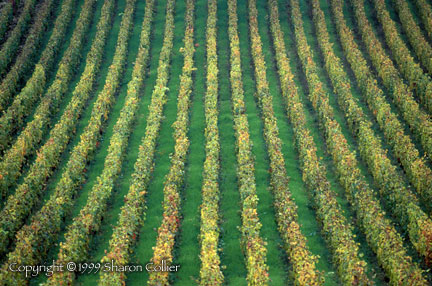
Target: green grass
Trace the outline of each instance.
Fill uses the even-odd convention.
[[[189,130],[188,136],[190,141],[189,152],[185,172],[184,187],[182,190],[182,220],[179,235],[177,239],[177,248],[175,251],[175,260],[174,264],[180,265],[179,271],[175,274],[174,285],[193,285],[199,277],[200,265],[199,261],[200,247],[198,237],[200,230],[200,215],[201,193],[203,165],[205,157],[205,139],[204,134],[205,124],[204,105],[205,83],[205,73],[200,71],[205,71],[205,58],[206,42],[205,33],[207,14],[207,4],[205,0],[198,0],[195,4],[195,20],[194,24],[195,36],[195,41],[199,46],[195,47],[194,66],[198,69],[193,75],[193,90],[191,94],[191,100]]]
[[[244,78],[249,77],[251,85],[244,85],[245,91],[245,101],[250,129],[250,137],[253,144],[252,152],[255,156],[255,174],[257,195],[259,199],[257,209],[260,220],[263,226],[261,230],[261,236],[267,243],[267,264],[269,267],[269,275],[272,285],[283,285],[288,283],[288,265],[286,255],[282,247],[283,243],[280,237],[275,219],[275,210],[273,206],[273,198],[270,187],[269,162],[263,131],[263,123],[261,119],[261,115],[254,94],[256,92],[254,80],[254,73],[252,65],[252,56],[250,52],[249,27],[248,22],[245,17],[248,15],[247,8],[247,1],[238,1],[239,31],[240,46],[242,63],[242,68],[244,72]]]
[[[330,254],[326,247],[325,242],[319,234],[319,226],[315,216],[315,212],[312,208],[312,203],[304,182],[302,180],[302,175],[299,164],[298,154],[294,144],[295,137],[293,132],[292,125],[288,124],[288,119],[285,112],[285,107],[279,86],[279,81],[273,49],[271,45],[271,40],[269,27],[270,23],[267,21],[259,21],[261,36],[263,43],[263,49],[267,65],[267,73],[270,86],[270,91],[273,96],[273,106],[278,122],[280,137],[283,143],[282,147],[282,151],[284,155],[287,172],[290,177],[289,189],[298,207],[299,221],[303,235],[307,238],[307,244],[312,253],[320,257],[317,264],[318,271],[325,271],[326,285],[337,285],[338,281],[335,278],[335,269],[332,267]],[[259,19],[266,19],[267,6],[265,2],[258,3]]]
[[[223,272],[225,281],[227,285],[246,285],[246,277],[247,273],[244,260],[244,256],[240,244],[241,234],[238,228],[242,223],[240,215],[241,211],[240,197],[237,179],[237,162],[235,144],[234,122],[232,113],[231,92],[229,76],[230,64],[229,60],[230,52],[228,30],[228,14],[226,1],[218,1],[217,37],[219,80],[219,121],[218,125],[219,129],[221,149],[220,152],[221,167],[220,176],[220,189],[221,197],[220,201],[221,233],[220,244],[222,249],[221,258],[221,263],[224,267]]]
[[[109,241],[112,235],[113,227],[117,221],[121,206],[123,205],[123,198],[126,194],[129,188],[115,188],[109,204],[107,208],[107,212],[103,219],[103,223],[99,232],[95,236],[91,243],[88,261],[99,262],[104,255],[104,250],[109,248]],[[134,25],[129,42],[127,64],[121,88],[119,92],[119,98],[126,98],[127,94],[127,84],[131,79],[133,66],[138,50],[138,46],[140,42],[140,35],[145,6],[145,1],[137,1],[134,16]],[[97,285],[99,274],[78,275],[77,281],[76,285]],[[120,182],[118,186],[123,186]],[[120,115],[120,109],[117,114]],[[126,164],[123,161],[123,166]]]
[[[163,184],[170,167],[170,155],[174,150],[174,141],[172,135],[172,124],[176,121],[177,103],[176,97],[178,92],[179,78],[183,63],[183,57],[179,50],[183,45],[182,41],[184,34],[184,23],[185,3],[182,1],[176,1],[174,40],[174,45],[172,51],[170,79],[168,84],[169,92],[167,93],[168,99],[164,111],[165,118],[162,123],[157,146],[155,158],[155,167],[153,173],[153,178],[149,186],[148,191],[147,204],[148,208],[145,222],[140,232],[135,252],[135,258],[132,262],[143,265],[148,263],[153,256],[153,252],[152,248],[155,244],[157,236],[157,230],[161,224],[163,211],[162,205],[163,199]],[[148,271],[131,273],[128,277],[128,285],[143,285],[148,280]],[[160,1],[162,5],[165,6],[163,1]]]

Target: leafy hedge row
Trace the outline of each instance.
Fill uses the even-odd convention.
[[[303,173],[303,179],[307,186],[314,200],[317,211],[318,219],[322,224],[322,232],[333,254],[333,260],[338,272],[340,278],[344,285],[369,285],[372,283],[366,275],[366,262],[360,259],[359,249],[358,245],[355,241],[351,226],[346,219],[327,178],[325,166],[319,162],[316,152],[316,145],[307,127],[303,104],[301,103],[289,64],[284,41],[284,35],[280,27],[279,19],[278,4],[276,0],[269,0],[270,20],[270,24],[281,86],[282,94],[286,104],[288,117],[293,124],[297,148]]]
[[[0,44],[2,43],[5,38],[6,32],[10,26],[9,27],[11,19],[12,21],[13,15],[13,8],[12,1],[7,1],[3,6],[0,13]]]
[[[360,33],[373,63],[379,75],[382,79],[385,86],[389,89],[394,101],[395,105],[398,106],[402,116],[409,125],[414,134],[416,134],[428,156],[432,159],[432,121],[430,116],[421,109],[419,105],[414,99],[412,93],[404,83],[398,72],[390,59],[386,54],[381,44],[376,37],[369,23],[364,10],[363,1],[359,0],[351,0],[354,7],[355,17],[356,17]]]
[[[393,2],[399,15],[402,27],[409,40],[409,41],[420,61],[429,72],[432,73],[432,48],[426,40],[423,35],[419,27],[412,16],[411,11],[406,1],[402,0],[394,0]],[[385,18],[387,18],[386,15],[388,13],[384,13]]]
[[[415,4],[420,15],[420,17],[429,37],[429,39],[432,39],[432,8],[430,4],[425,0],[414,0]]]
[[[342,3],[336,0],[332,0],[332,9],[338,34],[345,54],[370,109],[374,115],[388,142],[392,147],[395,155],[401,162],[411,183],[415,188],[426,205],[432,206],[432,171],[427,165],[424,158],[420,157],[419,152],[408,135],[404,133],[403,125],[392,111],[390,106],[386,100],[383,91],[379,88],[376,80],[369,68],[366,61],[354,40],[353,32],[346,26],[342,9]]]
[[[241,241],[241,245],[245,254],[246,267],[248,272],[247,279],[251,285],[267,285],[269,281],[268,267],[266,263],[266,242],[264,242],[259,233],[262,225],[259,220],[257,211],[258,197],[256,193],[255,177],[254,172],[254,158],[252,152],[252,143],[249,137],[249,129],[247,119],[245,112],[243,89],[241,81],[241,66],[239,42],[237,27],[237,5],[235,0],[233,1],[228,1],[229,21],[229,33],[231,52],[231,76],[232,100],[234,117],[237,153],[237,178],[241,201],[242,225],[240,229],[242,234]]]
[[[19,84],[25,74],[29,73],[34,64],[34,58],[38,48],[39,43],[35,41],[40,39],[45,31],[45,25],[49,24],[46,18],[52,5],[50,6],[46,5],[41,7],[37,16],[37,23],[27,36],[27,40],[20,54],[11,70],[1,84],[0,89],[0,112],[4,111],[0,118],[0,151],[2,154],[12,141],[14,133],[18,132],[21,127],[25,124],[25,120],[42,94],[47,83],[47,78],[48,74],[53,68],[53,64],[57,54],[64,40],[70,22],[75,12],[75,8],[76,0],[65,0],[62,4],[60,13],[55,22],[53,30],[48,42],[30,78],[26,83],[24,88],[16,95]],[[12,98],[14,98],[12,104],[6,109]]]
[[[8,265],[13,262],[24,265],[36,265],[40,263],[56,240],[63,220],[67,213],[73,203],[77,188],[83,183],[85,177],[83,170],[88,159],[89,148],[85,149],[82,147],[77,147],[73,152],[60,181],[57,186],[53,195],[37,214],[33,216],[29,225],[25,225],[17,234],[15,248],[8,256],[8,260],[0,272],[0,280],[21,279],[18,274],[8,271]],[[96,34],[86,61],[86,66],[83,75],[74,92],[74,97],[59,122],[54,128],[48,143],[45,145],[40,153],[51,154],[64,149],[71,135],[73,127],[77,122],[87,99],[93,88],[95,78],[102,59],[102,50],[105,45],[111,24],[115,1],[106,1],[102,7],[101,15],[97,28]]]
[[[421,102],[428,111],[432,112],[432,82],[431,78],[428,74],[423,72],[423,70],[411,55],[408,48],[400,37],[397,29],[387,10],[384,0],[374,0],[375,5],[379,21],[381,22],[386,40],[399,67],[401,72],[410,84],[412,90],[415,90]],[[429,72],[432,73],[432,49],[422,36],[421,32],[407,9],[409,9],[404,1],[395,0],[395,5],[397,9],[405,32],[420,61]],[[410,26],[405,26],[409,24]]]
[[[361,157],[365,160],[374,179],[380,189],[380,193],[382,197],[386,202],[393,216],[397,218],[404,229],[407,230],[411,241],[419,253],[426,257],[426,261],[432,260],[432,222],[419,206],[419,200],[405,184],[401,175],[397,172],[396,168],[387,157],[386,152],[381,146],[381,142],[372,129],[372,124],[366,117],[351,94],[350,85],[350,81],[342,66],[340,59],[334,54],[326,26],[324,14],[320,8],[320,4],[317,0],[313,0],[313,19],[315,24],[318,41],[324,60],[326,69],[338,96],[338,102],[343,111],[353,135],[357,137]]]
[[[37,13],[34,12],[37,0],[25,0],[23,8],[19,16],[17,23],[11,32],[6,41],[1,47],[0,54],[0,76],[3,76],[7,71],[8,66],[10,65],[19,49],[21,41],[25,35],[27,37],[32,34],[26,35],[26,33],[33,17],[33,15],[43,13],[44,13],[45,8],[47,12],[46,17],[50,14],[53,4],[54,0],[45,0],[41,5],[37,11]],[[31,29],[34,30],[36,26],[43,25],[45,24],[38,22],[43,19],[45,23],[50,23],[46,19],[38,17],[33,18],[34,24]]]
[[[21,173],[21,169],[27,158],[34,154],[44,134],[47,126],[50,122],[51,116],[55,112],[62,97],[68,89],[68,85],[73,78],[76,68],[79,63],[86,36],[90,26],[93,15],[95,0],[90,1],[86,1],[78,19],[70,43],[61,60],[54,80],[36,110],[32,121],[28,123],[24,130],[20,134],[12,146],[5,153],[0,164],[0,174],[4,174],[0,182],[0,193],[5,197],[14,186]],[[12,114],[14,118],[18,114]]]
[[[173,44],[174,20],[175,0],[169,0],[166,5],[166,17],[163,46],[160,53],[157,79],[153,92],[147,120],[146,133],[140,146],[137,162],[135,164],[135,171],[132,175],[132,180],[129,191],[124,200],[126,204],[122,207],[117,225],[114,229],[112,237],[110,241],[109,252],[101,259],[104,262],[113,260],[116,265],[124,265],[128,264],[139,229],[145,219],[145,197],[153,169],[153,162],[156,145],[161,123],[163,119],[163,108],[166,101],[167,84],[169,77],[169,71],[171,52]],[[112,273],[102,273],[100,279],[99,285],[123,285],[126,278],[125,273],[119,272]],[[143,71],[139,72],[135,70],[133,82],[130,83],[130,88],[138,87],[143,83],[138,83],[143,79],[140,75]],[[150,17],[150,11],[146,8],[146,17]],[[143,47],[149,46],[147,42]],[[148,54],[148,50],[142,52]],[[147,25],[150,25],[149,20]]]
[[[166,261],[169,266],[173,261],[173,252],[175,240],[180,224],[180,207],[181,203],[180,192],[183,182],[187,155],[190,143],[187,136],[189,121],[189,117],[190,95],[192,91],[192,73],[194,69],[193,65],[194,45],[194,0],[187,0],[186,7],[185,24],[186,26],[183,51],[184,57],[184,63],[181,76],[178,96],[177,111],[177,119],[173,126],[174,128],[175,150],[171,157],[171,164],[169,172],[165,179],[163,192],[164,196],[163,206],[164,210],[162,223],[158,230],[158,235],[156,240],[156,244],[153,248],[153,253],[152,262],[156,265],[161,265],[162,261]],[[151,272],[149,276],[148,285],[169,285],[169,272]]]
[[[320,123],[323,127],[329,152],[332,155],[341,184],[345,188],[347,197],[353,206],[357,214],[358,221],[364,232],[367,240],[377,256],[379,264],[383,267],[390,279],[391,285],[428,285],[417,265],[412,263],[412,258],[407,255],[403,245],[402,239],[385,215],[375,197],[374,192],[366,183],[358,167],[354,152],[350,151],[346,139],[342,133],[340,125],[334,118],[333,110],[329,103],[328,96],[323,89],[322,84],[316,72],[317,68],[313,60],[312,52],[307,42],[303,27],[303,23],[298,1],[292,0],[291,5],[292,10],[291,14],[297,43],[297,50],[309,87],[309,97],[315,110],[318,114]]]
[[[218,71],[217,44],[217,0],[208,1],[208,13],[206,33],[207,49],[207,83],[207,88],[205,98],[205,110],[206,126],[205,131],[206,143],[205,147],[206,157],[204,164],[202,188],[201,223],[199,236],[201,249],[200,254],[201,265],[200,272],[200,285],[222,285],[224,278],[220,265],[220,259],[218,251],[220,231],[219,224],[219,204],[220,198],[218,181],[219,177],[220,163],[220,149],[218,123]]]
[[[288,183],[289,179],[286,172],[284,159],[281,148],[282,143],[279,137],[279,133],[277,125],[277,120],[274,114],[272,103],[272,97],[270,93],[266,76],[266,66],[263,54],[261,40],[258,29],[256,4],[254,0],[249,0],[249,26],[251,42],[251,49],[253,61],[255,69],[255,77],[257,93],[256,94],[261,111],[264,128],[264,136],[267,146],[270,163],[271,186],[273,191],[276,216],[279,232],[283,240],[285,249],[292,265],[292,274],[296,285],[322,285],[324,278],[317,270],[315,265],[316,259],[309,250],[306,244],[306,237],[301,233],[299,224],[297,220],[297,206],[292,198],[288,188]]]
[[[79,263],[83,261],[87,256],[88,249],[93,233],[99,229],[101,221],[116,180],[121,170],[122,160],[138,105],[137,93],[128,93],[118,119],[114,127],[102,173],[98,178],[89,195],[85,206],[80,210],[80,214],[74,218],[65,235],[65,242],[60,245],[57,263],[62,264],[72,261]],[[74,151],[79,151],[83,148],[94,149],[98,146],[98,140],[103,124],[107,120],[111,107],[115,101],[115,95],[119,88],[126,65],[129,38],[131,33],[136,0],[128,0],[124,10],[113,61],[108,73],[104,88],[101,92],[92,112],[89,124],[81,137],[81,141]],[[76,274],[72,272],[55,272],[45,285],[55,285],[72,284]]]
[[[63,140],[67,135],[57,130],[64,125],[65,118],[54,128],[50,138],[44,146],[39,150],[35,161],[31,166],[26,176],[21,184],[16,189],[14,194],[8,197],[4,207],[1,212],[0,223],[0,254],[6,251],[10,239],[12,239],[15,233],[23,224],[25,219],[30,212],[33,206],[38,204],[41,194],[45,187],[45,183],[52,174],[59,162],[61,153],[58,150],[65,150],[67,142]],[[88,12],[83,14],[82,20],[88,20],[88,25],[91,20],[93,0],[87,0],[84,6]],[[13,166],[21,164],[17,159],[16,163],[13,158],[8,158]],[[34,132],[34,136],[41,132],[36,126],[33,130],[28,131]],[[8,179],[8,169],[0,169],[6,173],[3,179]],[[1,191],[8,192],[7,187]],[[4,161],[0,164],[3,168]],[[28,144],[25,140],[22,144]],[[69,116],[67,119],[70,120]]]
[[[20,90],[22,81],[27,78],[25,74],[30,74],[34,68],[33,73],[39,69],[35,67],[36,55],[41,43],[46,30],[51,23],[50,18],[54,4],[54,0],[45,0],[38,9],[37,13],[34,17],[34,22],[28,33],[19,53],[10,69],[1,83],[0,88],[0,112],[4,112],[13,100],[16,93]],[[48,59],[53,62],[56,54],[62,43],[65,37],[65,32],[75,11],[73,7],[77,0],[65,1],[67,3],[62,3],[62,9],[53,26],[59,30],[56,33],[54,29],[47,45],[44,50],[42,57],[47,57],[43,54],[50,52]],[[25,85],[33,85],[30,89],[37,91],[38,84],[42,83],[45,84],[45,80],[40,79]],[[11,60],[10,55],[5,55],[7,64]],[[10,36],[4,45],[6,45],[12,37]],[[14,42],[13,45],[19,45],[19,42]],[[25,1],[25,5],[33,0]],[[50,70],[42,65],[45,70]],[[43,64],[40,58],[39,64]],[[0,140],[1,147],[4,144]],[[2,60],[0,55],[0,63]]]

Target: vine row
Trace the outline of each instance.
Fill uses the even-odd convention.
[[[0,153],[2,153],[9,147],[14,135],[25,124],[25,118],[29,115],[36,101],[41,97],[48,79],[48,73],[52,71],[55,58],[63,42],[70,22],[75,12],[75,8],[76,0],[65,0],[62,4],[60,13],[55,22],[52,34],[30,78],[18,94],[16,94],[19,83],[24,75],[29,72],[30,68],[34,64],[30,57],[33,57],[37,50],[37,45],[34,41],[37,37],[36,31],[31,31],[21,53],[12,69],[7,75],[0,87],[0,112],[5,111],[1,114],[0,121]],[[48,11],[41,8],[38,21],[37,32],[42,33],[45,31],[46,19]],[[13,102],[6,110],[6,102],[9,103],[13,96]]]
[[[173,251],[176,237],[180,224],[180,209],[181,205],[180,190],[183,184],[186,160],[190,143],[187,135],[188,131],[189,119],[190,95],[192,91],[192,81],[194,46],[194,0],[187,0],[186,5],[184,47],[182,51],[184,55],[184,63],[180,80],[177,107],[177,121],[173,124],[174,130],[175,150],[171,157],[171,165],[168,173],[165,179],[163,191],[164,197],[163,207],[164,211],[161,225],[158,230],[158,234],[155,247],[153,247],[153,256],[151,260],[155,265],[160,265],[164,260],[169,266],[173,261]],[[168,285],[169,272],[151,272],[149,276],[148,285],[156,285],[154,286]]]
[[[62,221],[73,204],[75,194],[77,189],[84,181],[85,176],[83,170],[88,159],[91,144],[87,144],[87,149],[82,146],[74,149],[53,195],[41,209],[33,216],[29,225],[25,225],[16,235],[16,245],[14,250],[8,254],[8,259],[0,273],[1,280],[9,281],[13,279],[19,280],[23,278],[7,270],[9,265],[13,262],[20,264],[35,265],[41,262],[56,239],[61,227]],[[86,65],[83,75],[74,92],[74,96],[60,120],[51,132],[49,142],[41,149],[40,154],[55,154],[56,150],[64,150],[71,135],[73,126],[75,126],[92,89],[102,57],[102,53],[111,25],[115,1],[111,0],[104,2],[94,41],[88,54]]]
[[[69,84],[73,78],[75,70],[79,63],[86,36],[92,21],[95,0],[90,1],[85,1],[79,17],[69,45],[60,62],[59,67],[53,82],[45,94],[36,110],[32,121],[28,123],[11,147],[5,153],[0,163],[0,172],[3,176],[0,181],[0,192],[5,198],[10,190],[15,186],[16,181],[21,174],[21,169],[28,157],[34,155],[37,148],[44,135],[52,115],[56,111],[62,96],[66,93]],[[12,136],[0,137],[0,141],[6,144],[10,141]],[[7,134],[7,126],[12,126],[7,124],[4,127],[2,136]],[[10,118],[15,118],[20,115],[13,112]],[[14,121],[8,121],[11,125]]]
[[[393,2],[397,10],[401,21],[402,27],[404,31],[408,37],[410,43],[414,49],[416,54],[428,71],[432,74],[432,49],[431,47],[424,37],[419,27],[416,22],[415,22],[408,5],[405,0],[394,0]]]
[[[6,112],[12,101],[16,101],[14,97],[19,91],[21,87],[21,81],[26,79],[26,74],[35,73],[35,72],[43,75],[50,70],[45,64],[42,59],[49,62],[54,62],[55,56],[61,45],[65,37],[66,30],[76,10],[72,7],[76,4],[76,0],[63,2],[60,13],[55,22],[53,32],[47,45],[39,60],[39,65],[35,65],[36,57],[36,53],[41,44],[43,36],[49,24],[51,24],[50,17],[54,4],[54,0],[46,0],[41,4],[35,17],[34,22],[27,35],[24,43],[21,47],[21,50],[14,63],[2,81],[0,87],[0,114]],[[40,90],[39,84],[45,83],[45,79],[39,79],[26,83],[27,88],[26,92],[33,90]],[[0,140],[0,145],[4,150],[3,141]],[[7,61],[11,60],[10,55],[6,55]],[[3,130],[3,123],[1,123],[2,128]],[[12,39],[11,36],[7,40]]]
[[[87,256],[88,248],[93,233],[98,230],[116,179],[120,173],[123,155],[127,145],[130,132],[135,113],[138,107],[138,100],[135,94],[128,94],[114,128],[103,169],[89,195],[85,206],[80,210],[80,214],[74,218],[65,235],[65,242],[61,244],[57,262],[61,264],[67,261],[81,262]],[[96,149],[98,145],[97,140],[101,132],[102,124],[107,120],[111,108],[115,101],[115,95],[119,88],[126,65],[129,40],[133,24],[136,0],[128,0],[124,10],[113,61],[108,73],[104,88],[100,94],[98,100],[102,100],[95,104],[89,124],[81,137],[81,141],[73,151],[78,151],[82,148]],[[52,285],[73,284],[75,272],[55,272],[45,285]]]
[[[355,154],[349,150],[347,141],[342,133],[340,125],[334,118],[333,110],[329,103],[328,96],[325,92],[316,72],[317,68],[313,60],[312,52],[307,42],[303,27],[303,23],[298,1],[291,0],[291,14],[297,45],[297,50],[309,87],[309,98],[319,117],[320,122],[325,132],[327,146],[333,158],[340,181],[347,193],[347,197],[356,211],[359,223],[365,233],[367,241],[376,254],[379,264],[383,267],[390,279],[391,285],[428,285],[417,265],[412,263],[412,258],[407,255],[403,245],[402,239],[385,215],[374,195],[374,191],[366,184],[357,164]]]
[[[173,41],[175,0],[168,0],[166,7],[166,18],[163,45],[162,49],[160,53],[157,79],[155,84],[149,109],[149,114],[147,118],[146,134],[139,148],[138,158],[135,164],[135,171],[132,175],[132,181],[128,193],[125,197],[125,204],[122,208],[119,216],[119,220],[113,232],[109,245],[109,251],[102,259],[102,261],[112,261],[117,265],[125,265],[129,262],[132,251],[133,245],[136,241],[138,231],[140,226],[144,223],[145,217],[145,197],[153,169],[153,162],[155,150],[163,113],[163,108],[166,101],[167,84],[169,76],[169,65]],[[126,277],[124,273],[102,273],[100,278],[99,285],[117,285],[125,283]],[[134,80],[138,82],[139,78],[138,71]]]
[[[65,149],[67,144],[64,140],[68,136],[61,132],[64,126],[65,116],[62,119],[56,126],[51,134],[51,136],[45,144],[39,151],[35,160],[23,181],[16,189],[14,194],[9,196],[1,213],[3,215],[0,219],[0,254],[6,251],[10,239],[12,239],[15,233],[22,225],[26,217],[31,211],[34,206],[38,204],[41,195],[45,187],[45,183],[52,174],[60,159],[61,151]],[[88,4],[94,1],[88,0]],[[70,115],[66,119],[71,120]],[[92,13],[90,8],[87,10]]]
[[[354,12],[358,25],[360,33],[373,63],[379,75],[382,79],[385,86],[389,89],[395,104],[399,109],[403,118],[406,120],[412,131],[416,134],[428,156],[432,158],[432,121],[430,116],[420,109],[419,104],[414,100],[412,92],[408,88],[403,82],[398,72],[391,61],[386,54],[381,44],[375,36],[366,16],[364,9],[364,3],[359,0],[351,0],[354,7]]]
[[[247,271],[247,279],[250,285],[266,285],[269,280],[268,267],[266,263],[266,242],[264,242],[259,233],[262,225],[259,220],[257,211],[258,197],[256,193],[255,177],[254,172],[254,158],[252,152],[252,143],[249,137],[249,129],[243,99],[243,87],[241,83],[241,65],[239,41],[237,27],[237,5],[236,1],[228,1],[229,21],[229,33],[231,52],[231,84],[233,101],[234,125],[236,139],[237,171],[237,178],[241,201],[241,208],[242,226],[240,227],[241,235],[241,245],[245,254],[245,260]]]
[[[35,13],[35,7],[37,4],[37,0],[24,0],[24,6],[16,24],[6,41],[2,46],[0,52],[0,76],[3,76],[7,71],[8,66],[10,65],[13,60],[15,55],[18,51],[22,39],[25,35],[31,22],[32,18]],[[37,14],[46,9],[47,12],[46,17],[50,14],[53,4],[53,0],[45,0],[38,9]],[[36,26],[40,25],[41,18],[35,17],[33,27],[30,29],[34,30]],[[45,18],[45,22],[48,22]]]
[[[392,147],[395,155],[400,161],[405,170],[410,181],[417,191],[420,196],[427,206],[432,204],[432,171],[427,165],[424,158],[421,158],[418,151],[408,135],[404,133],[403,125],[392,111],[390,106],[387,102],[383,92],[378,86],[376,79],[369,69],[366,61],[354,40],[353,32],[346,26],[343,13],[341,1],[332,0],[331,4],[335,22],[340,41],[346,57],[352,69],[363,94],[365,97],[369,107],[383,132],[385,137]]]
[[[45,187],[45,183],[52,174],[60,159],[59,150],[66,148],[67,142],[64,142],[65,133],[58,132],[59,127],[62,127],[61,121],[57,128],[54,128],[50,138],[37,154],[36,158],[23,181],[16,189],[14,194],[8,197],[1,212],[2,216],[0,219],[0,254],[6,251],[10,239],[12,239],[15,233],[22,225],[26,217],[31,211],[34,206],[38,204],[41,194]],[[88,13],[92,14],[92,10],[89,5]],[[90,5],[94,0],[87,0]],[[91,17],[88,17],[89,22]]]
[[[285,165],[285,161],[281,150],[282,143],[280,139],[277,124],[272,105],[272,97],[270,93],[266,76],[266,66],[262,50],[262,44],[258,29],[256,4],[254,0],[249,0],[249,22],[252,56],[255,69],[256,94],[261,111],[264,128],[264,136],[269,154],[271,175],[271,185],[275,202],[274,201],[277,222],[280,234],[284,243],[284,247],[292,264],[292,274],[296,285],[322,285],[324,278],[317,270],[315,265],[317,258],[311,253],[306,244],[306,237],[301,233],[298,221],[297,207],[291,196],[288,186],[289,179],[286,172]]]
[[[0,13],[0,44],[3,43],[3,39],[4,40],[11,21],[13,17],[13,13],[14,7],[11,2],[7,1],[3,6]]]
[[[397,115],[392,112],[390,107],[385,98],[383,91],[379,88],[376,80],[370,71],[366,61],[354,40],[353,32],[346,26],[342,10],[342,6],[340,2],[332,0],[332,9],[340,41],[345,54],[370,109],[374,115],[387,140],[393,148],[394,153],[401,162],[411,182],[421,197],[428,205],[432,203],[432,182],[432,173],[430,169],[426,164],[424,158],[420,158],[419,152],[411,140],[409,136],[404,133],[403,124],[398,120]]]
[[[423,70],[411,55],[408,48],[400,37],[394,23],[386,9],[386,3],[382,0],[374,0],[375,6],[377,12],[378,18],[382,25],[386,40],[394,56],[394,58],[398,64],[401,72],[410,84],[410,89],[415,90],[421,102],[430,113],[432,113],[432,81],[429,75],[423,72]],[[407,19],[411,15],[407,14],[406,7],[405,11],[401,11],[401,1],[395,0],[395,3],[405,32],[408,36],[410,42],[418,56],[419,59],[430,73],[432,72],[432,49],[425,41],[421,42],[421,35],[420,31],[414,28],[418,28],[411,17],[412,24],[409,28],[405,26]]]
[[[222,285],[224,278],[220,265],[219,244],[220,229],[218,224],[220,219],[219,214],[219,205],[220,199],[218,179],[219,179],[220,162],[220,148],[218,124],[218,76],[217,39],[217,0],[208,1],[208,13],[206,33],[207,52],[207,87],[204,104],[206,121],[205,136],[206,140],[205,147],[206,158],[204,162],[202,188],[201,223],[199,236],[201,249],[200,254],[201,265],[200,272],[200,285]]]
[[[84,174],[83,169],[77,166],[78,156],[87,157],[86,151],[78,154],[73,151],[70,162],[67,165],[62,177],[55,190],[53,195],[42,208],[42,209],[33,216],[29,225],[25,225],[16,235],[16,245],[14,250],[8,254],[8,259],[0,273],[1,280],[10,281],[10,279],[14,279],[19,280],[23,278],[7,270],[11,262],[17,262],[18,264],[33,265],[39,264],[55,241],[60,230],[63,218],[65,217],[73,203],[77,188],[83,181]],[[77,123],[78,117],[86,100],[80,98],[80,95],[87,98],[92,89],[97,71],[96,66],[100,65],[102,57],[102,50],[106,42],[111,23],[114,5],[114,1],[106,1],[102,7],[101,16],[97,27],[96,36],[87,58],[84,75],[77,86],[74,93],[75,97],[67,108],[60,121],[51,133],[51,137],[55,143],[46,145],[47,152],[54,153],[56,149],[52,149],[56,143],[59,149],[64,148],[64,140],[70,136],[71,131],[63,128],[69,123],[73,126]],[[81,110],[70,108],[81,106]],[[72,115],[76,115],[75,119]]]
[[[355,242],[352,227],[347,221],[326,177],[326,170],[324,165],[319,162],[316,152],[317,148],[315,143],[307,127],[303,104],[301,103],[289,64],[289,60],[286,55],[286,51],[283,33],[280,28],[278,6],[277,0],[269,0],[270,20],[270,24],[281,86],[282,94],[286,104],[287,112],[288,116],[294,127],[295,136],[297,149],[299,153],[301,166],[303,173],[303,179],[307,186],[315,202],[318,218],[322,225],[322,232],[333,254],[333,260],[341,280],[346,285],[369,285],[373,282],[366,276],[366,263],[360,257],[358,244]]]
[[[414,0],[415,4],[417,7],[418,12],[419,10],[420,17],[429,37],[429,39],[432,39],[432,9],[431,4],[424,0]]]
[[[432,222],[419,206],[419,200],[405,184],[402,177],[398,173],[395,167],[388,158],[385,151],[381,146],[381,142],[372,129],[372,124],[366,117],[363,112],[354,99],[351,93],[349,79],[343,68],[339,58],[334,54],[326,26],[324,14],[321,9],[319,2],[313,0],[313,19],[315,24],[318,41],[320,47],[324,58],[325,67],[338,96],[338,102],[342,110],[352,132],[359,140],[359,148],[361,157],[365,160],[374,179],[380,189],[380,193],[382,197],[387,203],[392,213],[398,220],[400,224],[408,233],[411,241],[419,253],[425,257],[428,262],[432,259]]]

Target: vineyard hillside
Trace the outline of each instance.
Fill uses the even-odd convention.
[[[425,286],[432,284],[432,2],[428,0],[11,0],[0,0],[0,286],[94,286],[159,286],[286,285],[309,286]]]

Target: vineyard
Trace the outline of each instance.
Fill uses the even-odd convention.
[[[0,5],[0,286],[119,285],[326,285],[432,285],[432,1],[426,0],[75,0],[1,0]]]

